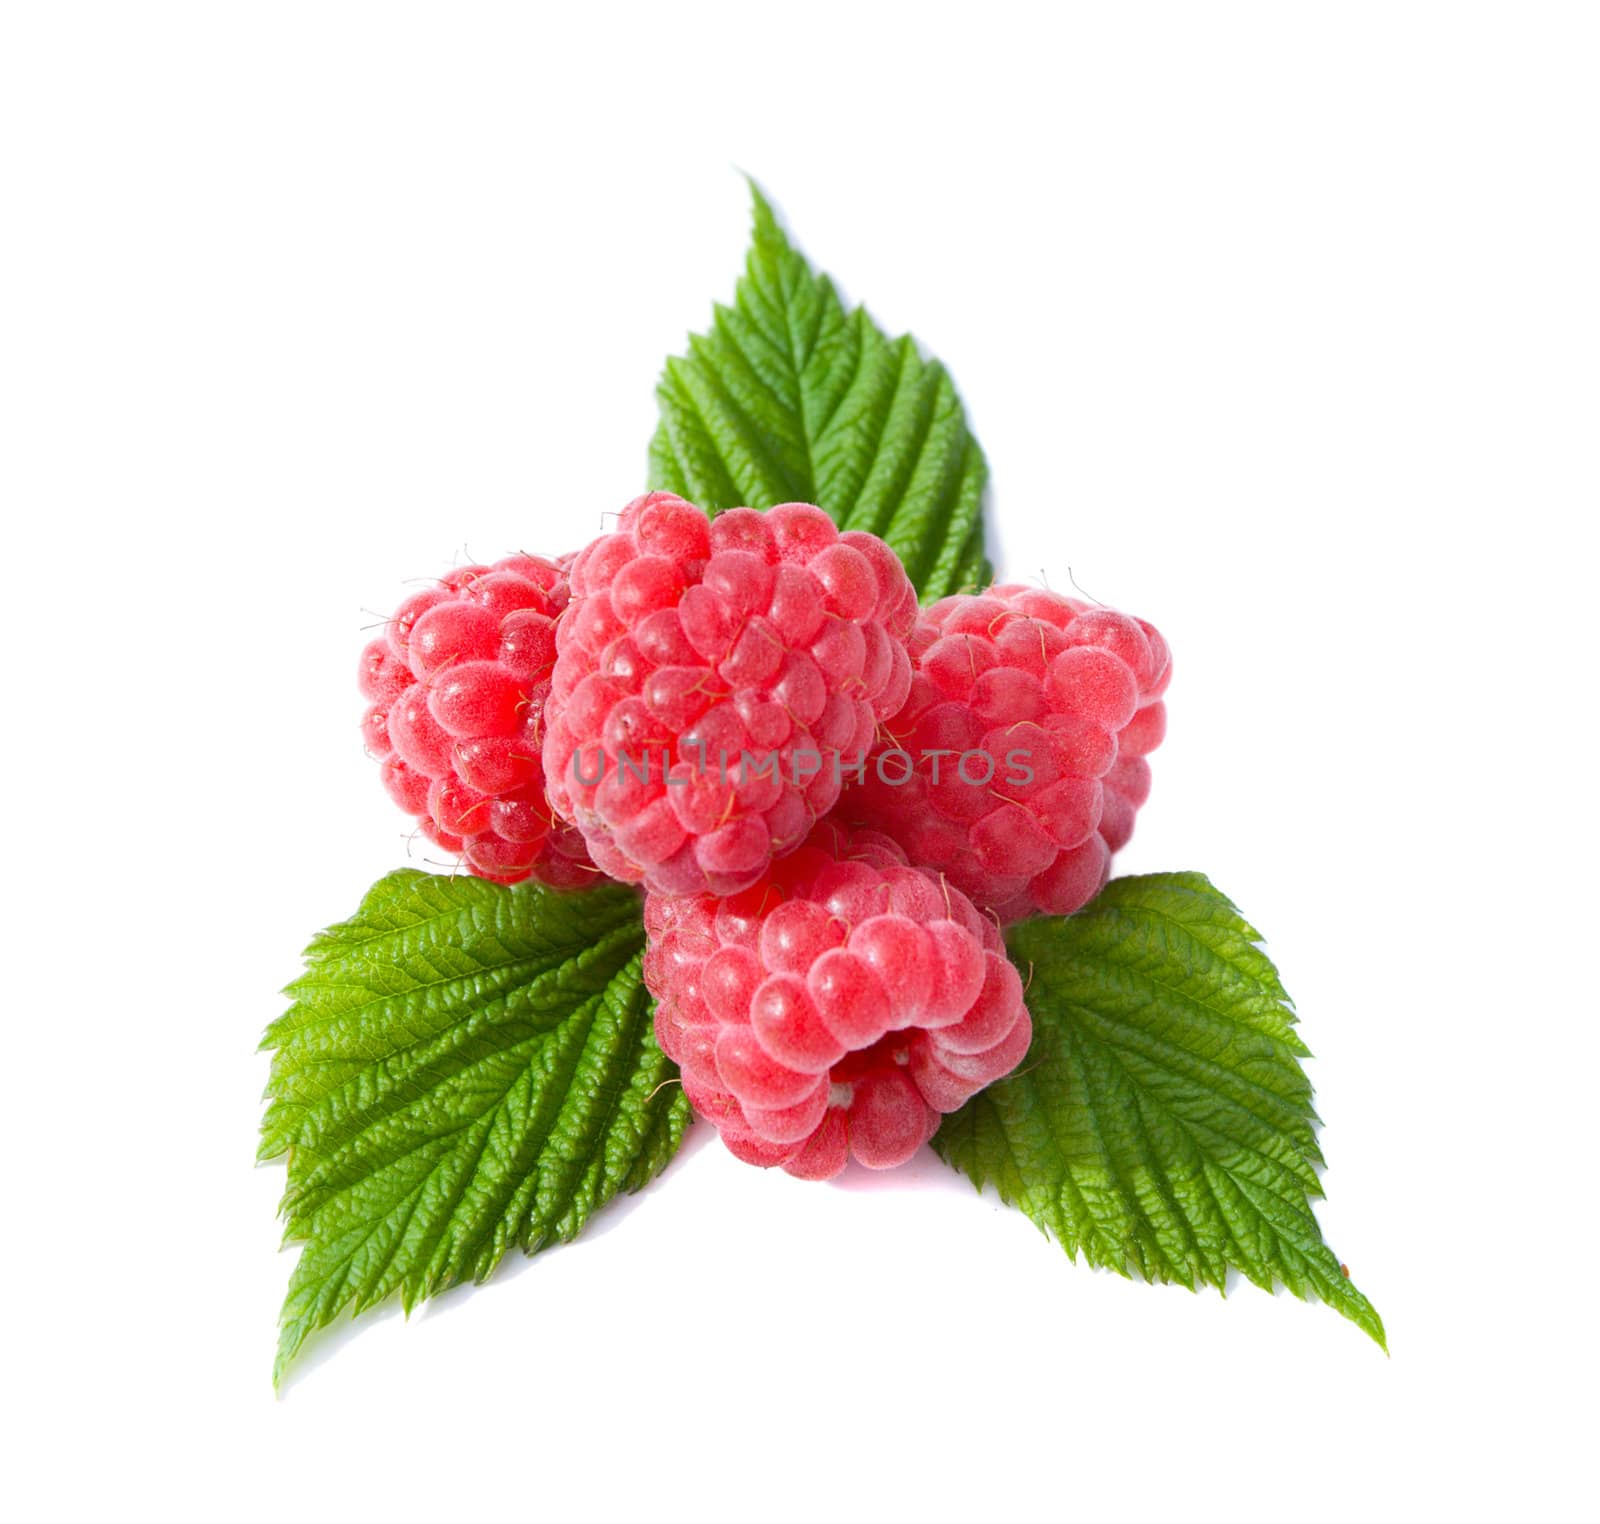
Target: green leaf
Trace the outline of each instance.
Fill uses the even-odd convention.
[[[1008,934],[1011,955],[1028,978],[1035,1041],[1021,1068],[945,1120],[934,1146],[979,1187],[990,1182],[1076,1257],[1148,1280],[1223,1287],[1230,1266],[1269,1291],[1280,1282],[1302,1298],[1320,1297],[1386,1347],[1382,1321],[1323,1242],[1309,1201],[1321,1195],[1311,1089],[1298,1060],[1308,1055],[1275,968],[1257,945],[1259,935],[1203,875],[1185,872],[1118,879],[1077,916],[1024,921]]]
[[[638,1190],[673,1157],[690,1116],[675,1070],[654,1043],[651,1004],[639,974],[644,935],[638,895],[617,885],[567,895],[529,883],[509,889],[467,876],[451,878],[405,870],[375,884],[355,917],[320,934],[305,952],[307,972],[285,991],[295,1002],[267,1031],[263,1046],[274,1049],[260,1157],[288,1156],[285,1240],[304,1240],[282,1314],[275,1382],[310,1332],[398,1293],[405,1308],[462,1280],[483,1281],[514,1243],[528,1252],[576,1236],[591,1214],[620,1191]]]
[[[898,552],[924,601],[988,585],[993,573],[984,555],[981,505],[988,470],[948,374],[938,362],[922,358],[912,337],[888,338],[861,308],[847,309],[828,277],[816,274],[790,243],[765,198],[754,185],[754,231],[747,266],[731,307],[716,306],[710,333],[691,337],[686,356],[668,360],[658,391],[661,421],[649,451],[651,489],[675,491],[713,513],[735,506],[767,508],[784,501],[815,502],[843,528],[876,532]]]

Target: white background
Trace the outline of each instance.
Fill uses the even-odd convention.
[[[831,6],[600,6],[555,24],[545,8],[11,4],[0,27],[0,465],[4,506],[8,884],[4,1125],[9,1477],[25,1518],[149,1505],[164,1517],[741,1517],[1383,1517],[1576,1512],[1593,1490],[1595,1048],[1593,674],[1599,248],[1595,12],[1584,5]],[[1091,1273],[927,1156],[898,1175],[816,1187],[745,1168],[700,1136],[645,1195],[608,1210],[585,1237],[413,1316],[373,1317],[316,1347],[277,1402],[267,1379],[289,1256],[276,1253],[280,1170],[251,1168],[266,1060],[252,1051],[307,938],[406,856],[404,829],[358,745],[353,669],[369,616],[457,559],[572,548],[640,487],[658,365],[734,286],[748,212],[736,165],[760,177],[812,259],[950,365],[993,466],[991,547],[1002,572],[1082,587],[1159,623],[1177,653],[1169,738],[1124,871],[1203,868],[1261,925],[1300,1008],[1326,1127],[1325,1233],[1388,1320],[1391,1360],[1330,1311],[1239,1285],[1226,1300]]]

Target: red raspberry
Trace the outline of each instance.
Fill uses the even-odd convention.
[[[942,873],[976,903],[1008,922],[1034,913],[1071,914],[1095,895],[1108,877],[1110,856],[1127,842],[1151,784],[1146,755],[1165,735],[1164,693],[1171,671],[1167,644],[1151,624],[1039,589],[1007,584],[979,596],[956,595],[925,609],[909,641],[915,672],[907,702],[884,728],[892,743],[880,749],[841,807],[845,815],[894,836],[913,862]]]
[[[572,568],[573,602],[560,621],[543,756],[552,808],[584,834],[595,862],[611,876],[663,893],[735,893],[760,879],[772,859],[798,847],[837,800],[847,766],[864,760],[880,721],[901,707],[912,678],[904,640],[916,616],[916,596],[896,555],[875,535],[838,531],[823,510],[804,504],[782,504],[764,513],[737,507],[710,521],[700,509],[669,493],[652,493],[627,505],[616,529],[580,552]]]
[[[533,877],[559,888],[586,887],[599,876],[577,831],[553,818],[545,798],[541,749],[543,709],[555,656],[555,621],[569,601],[567,557],[561,563],[517,554],[490,566],[460,567],[435,587],[410,597],[389,622],[385,638],[371,642],[362,652],[358,685],[370,705],[361,723],[368,750],[381,761],[384,785],[399,807],[418,818],[421,833],[449,852],[461,854],[471,873],[506,884]]]
[[[685,1093],[740,1159],[810,1179],[831,1178],[853,1157],[870,1168],[903,1164],[933,1134],[943,1114],[1015,1067],[1027,1051],[1032,1030],[1018,973],[1006,957],[995,924],[931,873],[907,865],[904,853],[885,836],[823,822],[801,849],[774,863],[760,883],[731,898],[648,895],[644,911],[651,942],[643,963],[646,982],[657,999],[656,1029],[661,1048],[680,1065]]]

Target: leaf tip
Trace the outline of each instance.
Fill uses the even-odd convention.
[[[751,195],[753,212],[758,221],[763,213],[770,217],[772,213],[770,202],[760,184],[752,173],[736,165],[735,170],[744,180]]]
[[[1370,1301],[1359,1290],[1356,1294],[1360,1301],[1359,1312],[1365,1316],[1358,1316],[1349,1312],[1345,1312],[1378,1346],[1388,1359],[1393,1357],[1388,1344],[1386,1328],[1380,1314]]]
[[[304,1341],[305,1333],[302,1325],[286,1318],[280,1323],[279,1336],[273,1362],[271,1378],[275,1398],[282,1398],[285,1391],[285,1377]]]
[[[788,242],[771,201],[758,182],[748,172],[740,171],[744,176],[751,195],[753,234],[753,243],[757,246],[774,243],[787,247]]]

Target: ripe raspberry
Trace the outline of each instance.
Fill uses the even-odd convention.
[[[898,559],[884,542],[866,533],[839,533],[823,510],[804,504],[782,504],[764,513],[737,507],[709,521],[701,510],[668,493],[652,493],[627,505],[616,529],[580,552],[572,568],[572,604],[560,621],[543,759],[553,809],[583,832],[595,862],[611,876],[663,893],[734,893],[759,880],[773,858],[797,847],[837,800],[846,766],[864,759],[879,721],[900,708],[912,678],[904,639],[916,616],[915,594]]]
[[[738,1158],[809,1179],[831,1178],[853,1157],[870,1168],[902,1164],[935,1132],[939,1117],[1015,1067],[1027,1051],[1032,1031],[1019,976],[1005,955],[995,924],[931,873],[907,865],[904,853],[883,835],[822,823],[799,850],[773,864],[763,880],[733,898],[647,895],[645,980],[657,1000],[656,1029],[661,1048],[680,1065],[686,1095]]]
[[[1171,671],[1167,644],[1151,624],[1043,590],[1007,584],[979,596],[951,596],[925,609],[908,642],[916,671],[905,706],[883,727],[889,739],[840,807],[846,818],[888,833],[916,863],[942,873],[978,905],[1009,921],[1034,913],[1070,914],[1093,898],[1108,877],[1110,855],[1126,844],[1151,785],[1146,755],[1165,735],[1164,693]]]
[[[555,656],[555,622],[569,600],[566,564],[517,554],[490,566],[460,567],[434,587],[408,598],[389,622],[385,638],[369,643],[360,656],[359,687],[370,706],[361,723],[368,751],[381,761],[384,787],[404,811],[417,817],[422,834],[449,852],[460,854],[473,874],[507,884],[533,877],[558,888],[585,887],[599,876],[577,831],[553,819],[545,798],[541,750],[543,709]]]

